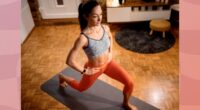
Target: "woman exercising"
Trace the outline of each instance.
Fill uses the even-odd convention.
[[[69,66],[78,71],[83,75],[81,81],[79,82],[74,79],[74,78],[60,74],[59,75],[60,87],[66,87],[64,86],[69,85],[73,88],[81,92],[89,88],[96,80],[103,73],[116,80],[124,84],[123,95],[124,97],[122,106],[127,110],[131,110],[135,106],[131,106],[129,102],[133,89],[133,82],[131,78],[127,72],[119,65],[114,61],[112,59],[112,36],[109,27],[101,24],[102,18],[102,10],[100,4],[96,1],[88,1],[79,5],[79,21],[81,30],[81,34],[80,35],[75,42],[73,47],[69,53],[68,57],[66,62]],[[88,58],[88,62],[83,66],[79,65],[75,60],[78,54],[81,49],[83,49]]]

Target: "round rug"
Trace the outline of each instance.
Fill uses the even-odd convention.
[[[149,30],[139,29],[127,28],[123,28],[116,33],[116,37],[115,37],[118,44],[126,49],[136,52],[141,53],[155,53],[162,52],[172,47],[175,43],[175,39],[173,35],[169,32],[166,32],[165,38],[162,37],[162,32],[156,32],[155,30],[151,36],[149,34]]]

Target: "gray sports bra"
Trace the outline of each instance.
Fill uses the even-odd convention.
[[[103,35],[101,39],[99,40],[97,40],[87,36],[86,34],[82,33],[80,34],[82,34],[88,39],[88,43],[87,47],[83,48],[84,50],[87,55],[87,56],[92,57],[96,57],[100,55],[106,51],[110,46],[110,40],[108,35],[106,31],[105,33],[105,28],[104,30],[103,26],[101,26],[103,29]]]

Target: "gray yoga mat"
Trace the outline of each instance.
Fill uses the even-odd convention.
[[[121,107],[123,99],[123,96],[122,91],[100,80],[97,80],[90,88],[85,91],[81,93],[78,91],[74,89],[69,86],[63,89],[60,89],[59,87],[58,74],[57,74],[43,84],[41,85],[41,89],[48,94],[53,97],[58,101],[60,102],[71,109],[72,110],[123,110],[125,109]],[[130,102],[138,108],[138,110],[159,110],[159,109],[137,98],[133,96],[132,95]],[[82,79],[81,78],[81,74],[71,68],[67,68],[62,71],[63,75],[64,74],[72,77],[78,80]]]

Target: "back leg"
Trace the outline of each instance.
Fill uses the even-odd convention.
[[[63,87],[67,87],[69,82],[74,79],[69,77],[68,77],[64,75],[61,73],[60,73],[58,77],[59,77],[59,86],[65,88]]]

